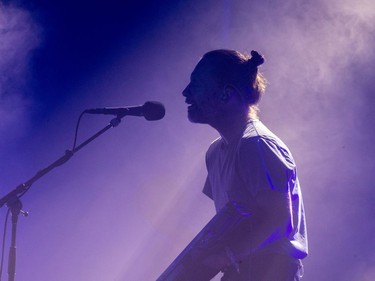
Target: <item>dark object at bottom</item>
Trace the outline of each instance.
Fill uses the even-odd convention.
[[[195,237],[170,265],[156,281],[210,281],[222,268],[211,268],[204,265],[202,261],[207,257],[216,254],[225,253],[225,246],[236,236],[235,233],[244,226],[246,226],[251,215],[248,211],[234,202],[230,202],[212,218],[209,222]]]

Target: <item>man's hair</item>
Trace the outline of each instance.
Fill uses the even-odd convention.
[[[249,106],[249,118],[257,118],[257,114],[259,110],[257,106],[266,87],[266,80],[262,74],[258,70],[259,66],[264,63],[264,59],[257,51],[251,51],[251,55],[241,53],[234,50],[220,49],[211,51],[205,54],[202,59],[209,61],[213,68],[213,72],[222,84],[231,84],[240,90],[243,99]]]

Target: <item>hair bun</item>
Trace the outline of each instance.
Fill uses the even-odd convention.
[[[251,53],[251,57],[248,61],[248,63],[255,67],[257,67],[263,64],[265,60],[263,56],[261,55],[256,51],[252,50]]]

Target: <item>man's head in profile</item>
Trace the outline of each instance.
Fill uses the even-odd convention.
[[[252,56],[245,55],[239,52],[231,50],[216,50],[206,53],[198,63],[191,75],[190,82],[183,91],[188,107],[188,117],[191,122],[198,123],[208,124],[217,129],[221,127],[235,117],[241,120],[251,118],[257,118],[257,105],[264,90],[266,82],[262,75],[258,71],[258,66],[264,62],[264,58],[256,52],[252,50]]]

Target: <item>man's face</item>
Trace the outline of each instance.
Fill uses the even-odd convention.
[[[212,65],[206,60],[202,59],[195,68],[191,75],[190,82],[184,90],[182,94],[186,99],[185,101],[188,105],[188,118],[191,122],[196,123],[208,124],[212,125],[217,118],[220,107],[220,88],[216,78],[214,76],[212,70]]]

